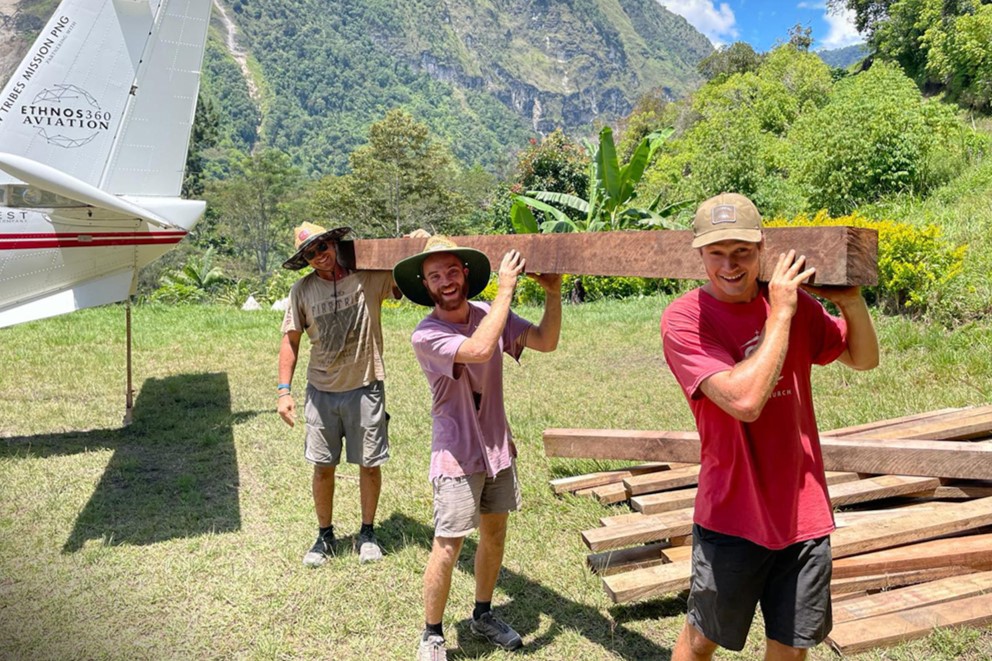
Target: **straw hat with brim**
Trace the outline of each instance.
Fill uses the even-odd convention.
[[[320,241],[337,241],[352,231],[350,227],[340,227],[328,230],[321,226],[307,222],[305,222],[294,230],[294,244],[297,252],[282,264],[284,269],[299,270],[308,265],[303,253],[311,246]]]
[[[430,307],[435,305],[429,294],[422,276],[422,266],[427,257],[439,253],[450,253],[456,255],[468,269],[468,297],[473,298],[484,290],[489,281],[491,270],[489,259],[483,252],[471,248],[459,247],[448,237],[441,235],[435,235],[428,240],[422,252],[400,261],[393,267],[393,279],[405,297],[418,304]]]

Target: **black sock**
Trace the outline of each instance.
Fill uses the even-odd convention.
[[[333,525],[326,527],[319,527],[319,536],[323,539],[329,539],[333,538]]]
[[[437,635],[443,638],[443,632],[442,623],[440,622],[436,624],[425,623],[425,631],[423,637],[424,640],[426,640],[428,636],[432,634]]]
[[[491,601],[484,602],[476,601],[475,606],[473,612],[473,619],[477,620],[484,614],[491,611]]]
[[[371,535],[373,534],[373,524],[367,524],[363,523],[360,530],[359,534],[362,535],[364,534]]]

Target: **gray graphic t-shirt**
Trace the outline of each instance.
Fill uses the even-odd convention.
[[[311,348],[307,374],[308,382],[317,389],[328,392],[342,392],[361,387],[385,377],[382,355],[382,338],[380,314],[381,302],[391,296],[393,281],[389,271],[358,271],[336,282],[321,279],[315,272],[304,277],[293,286],[290,292],[290,300],[283,320],[282,333],[292,330],[307,333],[311,343]]]

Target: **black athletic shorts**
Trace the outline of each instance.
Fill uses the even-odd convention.
[[[778,551],[768,549],[742,538],[721,534],[694,524],[693,530],[692,573],[687,619],[708,639],[727,649],[738,651],[744,647],[757,604],[761,605],[767,637],[789,647],[810,648],[825,639],[832,627],[830,588],[832,563],[829,536],[797,543]]]

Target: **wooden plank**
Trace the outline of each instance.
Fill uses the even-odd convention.
[[[545,452],[548,457],[600,459],[614,459],[640,461],[674,461],[682,463],[699,463],[700,444],[697,432],[658,432],[633,430],[571,429],[551,429],[544,430],[543,437]],[[656,459],[663,455],[666,459]]]
[[[929,539],[982,527],[992,524],[992,497],[957,503],[949,503],[941,508],[939,517],[930,516],[926,513],[911,513],[885,520],[875,521],[871,526],[857,526],[836,530],[831,537],[831,545],[834,559],[901,545],[920,540]]]
[[[927,636],[935,627],[981,626],[992,622],[992,594],[983,594],[933,605],[929,605],[898,612],[845,622],[834,626],[827,640],[832,647],[842,654],[850,654],[874,648],[889,646]]]
[[[631,497],[631,507],[642,514],[647,515],[652,515],[675,510],[693,507],[698,488],[689,488],[657,493],[645,494]]]
[[[905,610],[916,607],[936,604],[984,593],[992,593],[992,570],[977,573],[946,578],[849,600],[835,601],[833,608],[833,618],[834,624]]]
[[[837,529],[858,526],[869,526],[878,521],[889,520],[909,514],[922,514],[928,516],[935,516],[941,509],[950,503],[927,501],[920,503],[884,509],[856,510],[835,512],[834,517]]]
[[[836,507],[879,500],[903,495],[926,494],[932,493],[940,484],[937,478],[902,476],[877,476],[867,479],[854,481],[846,480],[830,485],[829,492],[832,505]],[[601,517],[600,523],[604,526],[636,525],[655,514],[647,514],[638,512]],[[857,475],[852,473],[832,473],[842,479]],[[681,499],[686,500],[685,495],[681,495]],[[624,484],[628,485],[629,481],[625,479]]]
[[[960,566],[983,570],[992,569],[992,533],[927,541],[844,558],[838,558],[833,561],[833,576],[838,579],[843,578],[948,566]]]
[[[992,486],[950,485],[947,485],[936,488],[932,497],[936,498],[953,499],[963,499],[982,498],[992,496]]]
[[[841,438],[821,437],[821,448],[825,467],[830,470],[845,470],[871,474],[911,475],[974,479],[992,479],[992,447],[963,441],[917,440],[876,440],[853,436]]]
[[[859,576],[833,580],[831,584],[831,594],[843,594],[849,592],[877,591],[927,583],[936,580],[973,573],[976,571],[969,567],[952,566],[921,569],[866,576]]]
[[[657,515],[643,516],[639,522],[613,526],[606,526],[581,532],[583,540],[591,551],[599,551],[657,541],[676,536],[691,534],[693,513],[693,509],[684,509]]]
[[[631,497],[631,505],[633,509],[647,515],[655,514],[693,506],[698,489],[692,488]],[[858,473],[827,471],[826,476],[827,485],[832,485],[859,480]]]
[[[632,496],[664,490],[697,485],[700,468],[699,464],[687,467],[668,471],[663,474],[656,473],[645,475],[634,476],[623,479],[623,483],[628,493]]]
[[[690,543],[689,545],[673,545],[663,551],[663,555],[671,562],[691,562],[692,548]]]
[[[668,546],[667,542],[658,542],[637,547],[594,553],[587,555],[587,567],[595,573],[605,576],[666,563],[667,559],[662,551]]]
[[[624,501],[628,499],[629,495],[621,481],[620,483],[610,484],[593,488],[591,491],[592,496],[600,503],[605,505],[616,504]]]
[[[649,277],[654,278],[705,279],[706,275],[697,251],[690,248],[691,230],[651,230],[584,233],[468,236],[451,237],[457,245],[479,249],[487,255],[493,268],[497,268],[508,249],[518,249],[526,259],[526,272]],[[806,264],[816,268],[815,281],[817,285],[860,286],[877,284],[877,233],[870,229],[846,227],[790,227],[765,229],[765,248],[762,252],[761,276],[764,280],[772,273],[779,253],[794,248],[806,257]],[[339,243],[339,258],[347,265],[362,270],[391,270],[398,261],[422,251],[427,239],[402,238],[347,241]]]
[[[986,437],[992,434],[992,406],[982,406],[956,410],[944,411],[937,415],[922,416],[915,420],[906,420],[897,423],[893,422],[858,432],[845,431],[842,435],[876,439],[895,439],[918,440],[924,439],[961,441]],[[839,436],[831,431],[830,436]]]
[[[669,466],[663,463],[651,463],[608,471],[602,471],[586,474],[553,479],[549,482],[554,494],[559,494],[622,482],[625,478],[660,471],[668,470]]]
[[[895,418],[884,419],[829,431],[829,435],[837,437],[848,435],[865,435],[874,430],[894,428],[923,420],[929,420],[953,414],[967,409],[967,407],[955,407],[928,411]]]
[[[837,507],[878,500],[898,496],[922,494],[931,495],[940,485],[939,479],[931,477],[923,477],[888,475],[881,475],[866,479],[834,485],[829,488],[829,493],[832,505]]]
[[[825,470],[857,472],[867,474],[911,475],[973,479],[992,479],[992,446],[966,442],[922,440],[878,440],[855,437],[838,438],[825,436],[820,439]],[[695,432],[570,429],[549,429],[544,432],[545,454],[550,457],[613,459],[699,463],[699,440]]]
[[[644,568],[603,578],[604,590],[614,603],[624,603],[672,593],[680,592],[689,588],[691,573],[691,564],[688,560]]]

